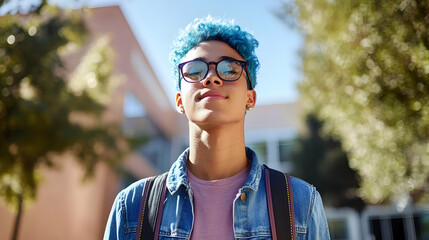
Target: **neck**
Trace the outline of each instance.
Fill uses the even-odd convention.
[[[208,129],[204,129],[191,122],[189,123],[190,137],[190,147],[188,167],[192,174],[198,178],[205,180],[213,180],[226,178],[234,175],[246,168],[248,164],[245,151],[244,128],[244,123],[227,124],[223,126],[217,126],[214,128]]]

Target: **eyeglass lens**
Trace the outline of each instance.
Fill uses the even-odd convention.
[[[231,60],[221,60],[217,65],[216,70],[219,77],[223,80],[232,81],[236,80],[240,77],[242,73],[243,67],[239,62]],[[209,64],[202,61],[193,61],[185,64],[182,68],[183,77],[190,82],[195,82],[200,81],[206,77],[208,70],[208,66]]]

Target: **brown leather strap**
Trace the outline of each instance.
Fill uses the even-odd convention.
[[[265,180],[267,200],[270,223],[273,240],[296,240],[296,238],[293,198],[292,185],[288,174],[284,174],[276,170],[271,169],[265,166]]]
[[[265,168],[265,178],[266,192],[268,208],[269,218],[271,231],[273,240],[277,240],[276,224],[275,223],[274,217],[271,191],[270,182],[269,172],[268,168]]]

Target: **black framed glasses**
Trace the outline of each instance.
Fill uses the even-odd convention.
[[[181,63],[178,66],[180,75],[186,82],[193,83],[199,82],[206,78],[211,64],[215,65],[216,72],[218,77],[223,81],[235,81],[239,79],[243,72],[244,68],[248,77],[247,63],[244,61],[238,60],[231,58],[225,58],[217,62],[205,62],[200,59],[197,59]],[[247,78],[250,90],[252,87],[249,77]]]

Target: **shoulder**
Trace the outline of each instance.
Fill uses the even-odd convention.
[[[117,194],[113,207],[116,210],[117,214],[122,215],[122,219],[133,219],[134,217],[129,214],[134,213],[139,211],[140,204],[143,191],[146,183],[150,178],[145,178],[137,181],[131,184],[127,187],[122,190]]]
[[[327,231],[326,215],[325,217],[324,209],[321,197],[319,193],[314,186],[301,179],[295,177],[291,177],[293,196],[294,207],[296,226],[297,233],[306,233],[311,235],[316,233],[320,236],[320,234],[326,236]]]
[[[314,197],[315,193],[317,192],[315,187],[314,186],[299,178],[291,176],[292,189],[293,191],[294,199],[300,200],[304,200],[308,199],[309,200]]]
[[[318,194],[314,186],[301,179],[295,177],[291,177],[291,181],[293,194],[293,199],[295,211],[295,216],[303,222],[307,222],[312,213],[314,204],[315,204],[316,198]]]
[[[318,197],[320,198],[319,194],[314,186],[301,179],[295,177],[291,177],[293,196],[295,211],[296,211],[298,215],[302,215],[303,218],[308,218],[310,214],[311,215],[314,205],[315,204]]]
[[[131,184],[120,192],[118,194],[115,201],[119,203],[126,208],[131,209],[134,213],[135,209],[140,207],[141,197],[143,196],[143,192],[146,185],[149,181],[151,182],[150,186],[152,186],[158,184],[164,180],[167,175],[167,173],[163,173],[165,174],[162,174],[146,178],[139,180]],[[139,210],[138,208],[137,211]]]
[[[117,196],[117,199],[124,201],[135,201],[138,197],[139,201],[141,196],[142,196],[143,189],[145,185],[145,183],[151,178],[143,178],[145,179],[141,179],[131,184],[119,192]]]
[[[292,188],[294,201],[303,202],[309,203],[315,196],[316,190],[314,186],[301,179],[296,177],[292,177],[290,174],[286,174],[277,170],[264,166],[264,168],[267,168],[272,175],[277,177],[274,178],[270,177],[272,182],[273,181],[278,181],[280,177],[281,178],[285,178],[285,174],[290,176],[291,186]]]
[[[148,179],[149,178],[145,178],[135,182],[130,185],[118,193],[115,199],[109,215],[105,230],[104,239],[122,239],[127,235],[134,232],[136,228],[137,224],[140,205],[141,198],[143,189]]]

